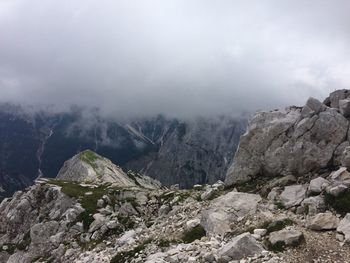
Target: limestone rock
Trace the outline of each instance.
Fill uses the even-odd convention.
[[[314,179],[310,181],[310,182],[308,190],[309,193],[320,193],[329,185],[329,181],[321,177],[318,177]]]
[[[339,108],[340,112],[343,116],[347,118],[350,117],[350,99],[342,99],[344,100],[339,100]]]
[[[236,220],[240,217],[244,217],[250,214],[254,214],[257,210],[258,204],[261,200],[261,197],[259,195],[237,192],[230,192],[226,194],[215,199],[208,208],[202,212],[201,224],[209,235],[223,235],[230,231],[230,224]]]
[[[126,173],[119,167],[113,164],[110,160],[99,155],[89,150],[87,150],[76,155],[69,160],[65,162],[58,174],[57,179],[80,182],[87,183],[111,183],[115,186],[120,187],[141,187],[155,189],[160,187],[160,183],[157,181],[145,176],[141,176],[137,174]]]
[[[232,260],[239,260],[243,258],[260,254],[263,250],[263,247],[248,233],[244,233],[234,238],[220,250],[219,249],[218,255],[219,253],[219,258],[226,257],[230,258]]]
[[[325,212],[327,213],[320,213],[310,218],[308,222],[308,228],[319,231],[324,230],[330,230],[338,228],[339,220],[336,216],[329,212]]]
[[[348,169],[350,169],[350,146],[348,146],[344,148],[344,150],[342,154],[341,161],[341,165],[347,168]]]
[[[345,241],[349,242],[350,240],[350,213],[348,213],[340,222],[337,228],[337,232],[339,232],[345,235]]]
[[[241,138],[239,146],[231,166],[228,170],[225,183],[230,185],[242,182],[246,182],[259,176],[269,177],[280,176],[286,176],[292,174],[298,177],[304,176],[309,173],[319,174],[326,169],[339,162],[334,158],[336,151],[341,144],[347,140],[347,135],[349,122],[337,109],[329,108],[313,99],[309,99],[306,105],[301,109],[297,107],[290,107],[285,109],[261,112],[256,113],[250,122],[247,131]],[[332,95],[332,104],[335,104],[335,99]]]
[[[297,230],[293,230],[293,229],[290,230],[286,229],[282,229],[284,230],[277,231],[270,233],[269,237],[269,241],[272,245],[276,245],[277,243],[281,243],[287,246],[295,246],[299,244],[303,239],[303,233]]]
[[[303,185],[294,185],[290,186],[287,186],[281,194],[280,197],[281,201],[284,206],[284,207],[289,208],[298,205],[303,201],[306,196],[306,190],[307,188]]]

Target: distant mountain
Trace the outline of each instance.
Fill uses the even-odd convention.
[[[125,169],[131,169],[157,179],[164,185],[180,184],[184,189],[198,183],[212,183],[220,179],[224,179],[227,168],[236,150],[240,135],[244,132],[246,125],[246,119],[223,116],[207,118],[197,118],[190,120],[181,120],[173,118],[167,118],[161,115],[151,118],[143,118],[117,121],[101,117],[97,110],[75,109],[65,113],[53,113],[48,110],[34,111],[9,104],[1,104],[0,109],[0,191],[2,196],[11,195],[15,190],[22,189],[31,184],[38,176],[55,177],[65,161],[83,150],[90,149],[104,156]]]

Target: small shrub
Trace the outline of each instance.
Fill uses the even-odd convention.
[[[135,257],[135,255],[139,253],[145,249],[147,245],[147,244],[151,243],[151,240],[146,240],[141,244],[128,251],[123,251],[118,253],[111,259],[110,263],[123,263],[130,262],[131,259]]]
[[[76,220],[78,222],[82,222],[83,224],[84,230],[87,231],[88,231],[90,225],[94,220],[93,216],[86,211],[83,211],[83,212],[79,214]]]
[[[182,241],[185,243],[191,243],[196,240],[201,238],[206,235],[206,232],[204,228],[200,225],[199,225],[187,231],[183,234]]]
[[[350,190],[346,190],[346,191],[342,193],[338,196],[336,197],[329,194],[326,194],[325,197],[326,204],[334,209],[340,214],[345,215],[345,214],[350,212]]]
[[[31,241],[30,232],[29,230],[24,236],[21,242],[18,243],[16,247],[17,247],[18,250],[26,250],[26,248],[30,245]]]
[[[281,230],[285,228],[287,226],[292,225],[295,223],[290,219],[286,218],[286,219],[279,220],[271,222],[272,221],[268,221],[262,224],[261,228],[263,228],[267,229],[267,233],[269,233]]]
[[[270,251],[277,252],[283,252],[285,249],[285,243],[283,241],[279,241],[274,244],[272,245],[269,241],[267,246]]]

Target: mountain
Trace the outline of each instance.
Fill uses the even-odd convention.
[[[55,113],[49,110],[35,110],[9,104],[1,104],[0,109],[0,191],[2,196],[9,196],[15,191],[32,184],[37,177],[55,177],[65,161],[80,152],[89,149],[109,159],[126,170],[133,170],[159,180],[164,185],[180,184],[183,189],[198,183],[213,183],[220,179],[224,180],[226,170],[235,152],[240,136],[244,131],[246,126],[246,119],[227,116],[222,116],[182,120],[160,116],[117,121],[113,119],[102,117],[98,110],[73,108],[69,112]]]
[[[108,159],[101,156],[89,150],[87,150],[74,156],[63,164],[63,166],[60,170],[56,178],[62,180],[77,182],[81,183],[98,184],[109,183],[111,186],[124,188],[141,187],[151,189],[160,188],[161,184],[149,177],[137,174],[130,171],[126,173],[119,167],[114,164]]]
[[[290,107],[279,110],[259,112],[250,121],[247,131],[241,138],[234,161],[227,172],[225,184],[221,181],[211,184],[195,185],[190,189],[160,187],[154,180],[134,173],[126,173],[106,158],[89,150],[81,152],[66,161],[55,179],[39,178],[32,186],[17,192],[10,198],[5,198],[0,204],[0,262],[13,263],[47,262],[58,263],[78,262],[83,263],[125,263],[220,262],[224,263],[237,262],[271,263],[278,262],[294,263],[311,262],[350,262],[350,149],[348,136],[350,114],[350,97],[348,91],[336,91],[323,103],[311,97],[303,107]]]

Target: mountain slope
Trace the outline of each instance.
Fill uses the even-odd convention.
[[[55,177],[66,160],[79,152],[90,149],[106,157],[121,167],[143,173],[158,180],[164,185],[170,185],[179,183],[182,187],[189,187],[197,183],[214,182],[219,179],[223,180],[228,166],[237,146],[239,137],[244,131],[246,123],[245,119],[227,116],[212,118],[200,118],[184,121],[159,116],[152,118],[146,118],[117,121],[102,118],[98,112],[84,109],[75,109],[65,113],[50,113],[50,111],[29,111],[24,108],[3,103],[0,107],[0,186],[5,191],[0,195],[9,196],[16,190],[31,184],[38,176]]]

